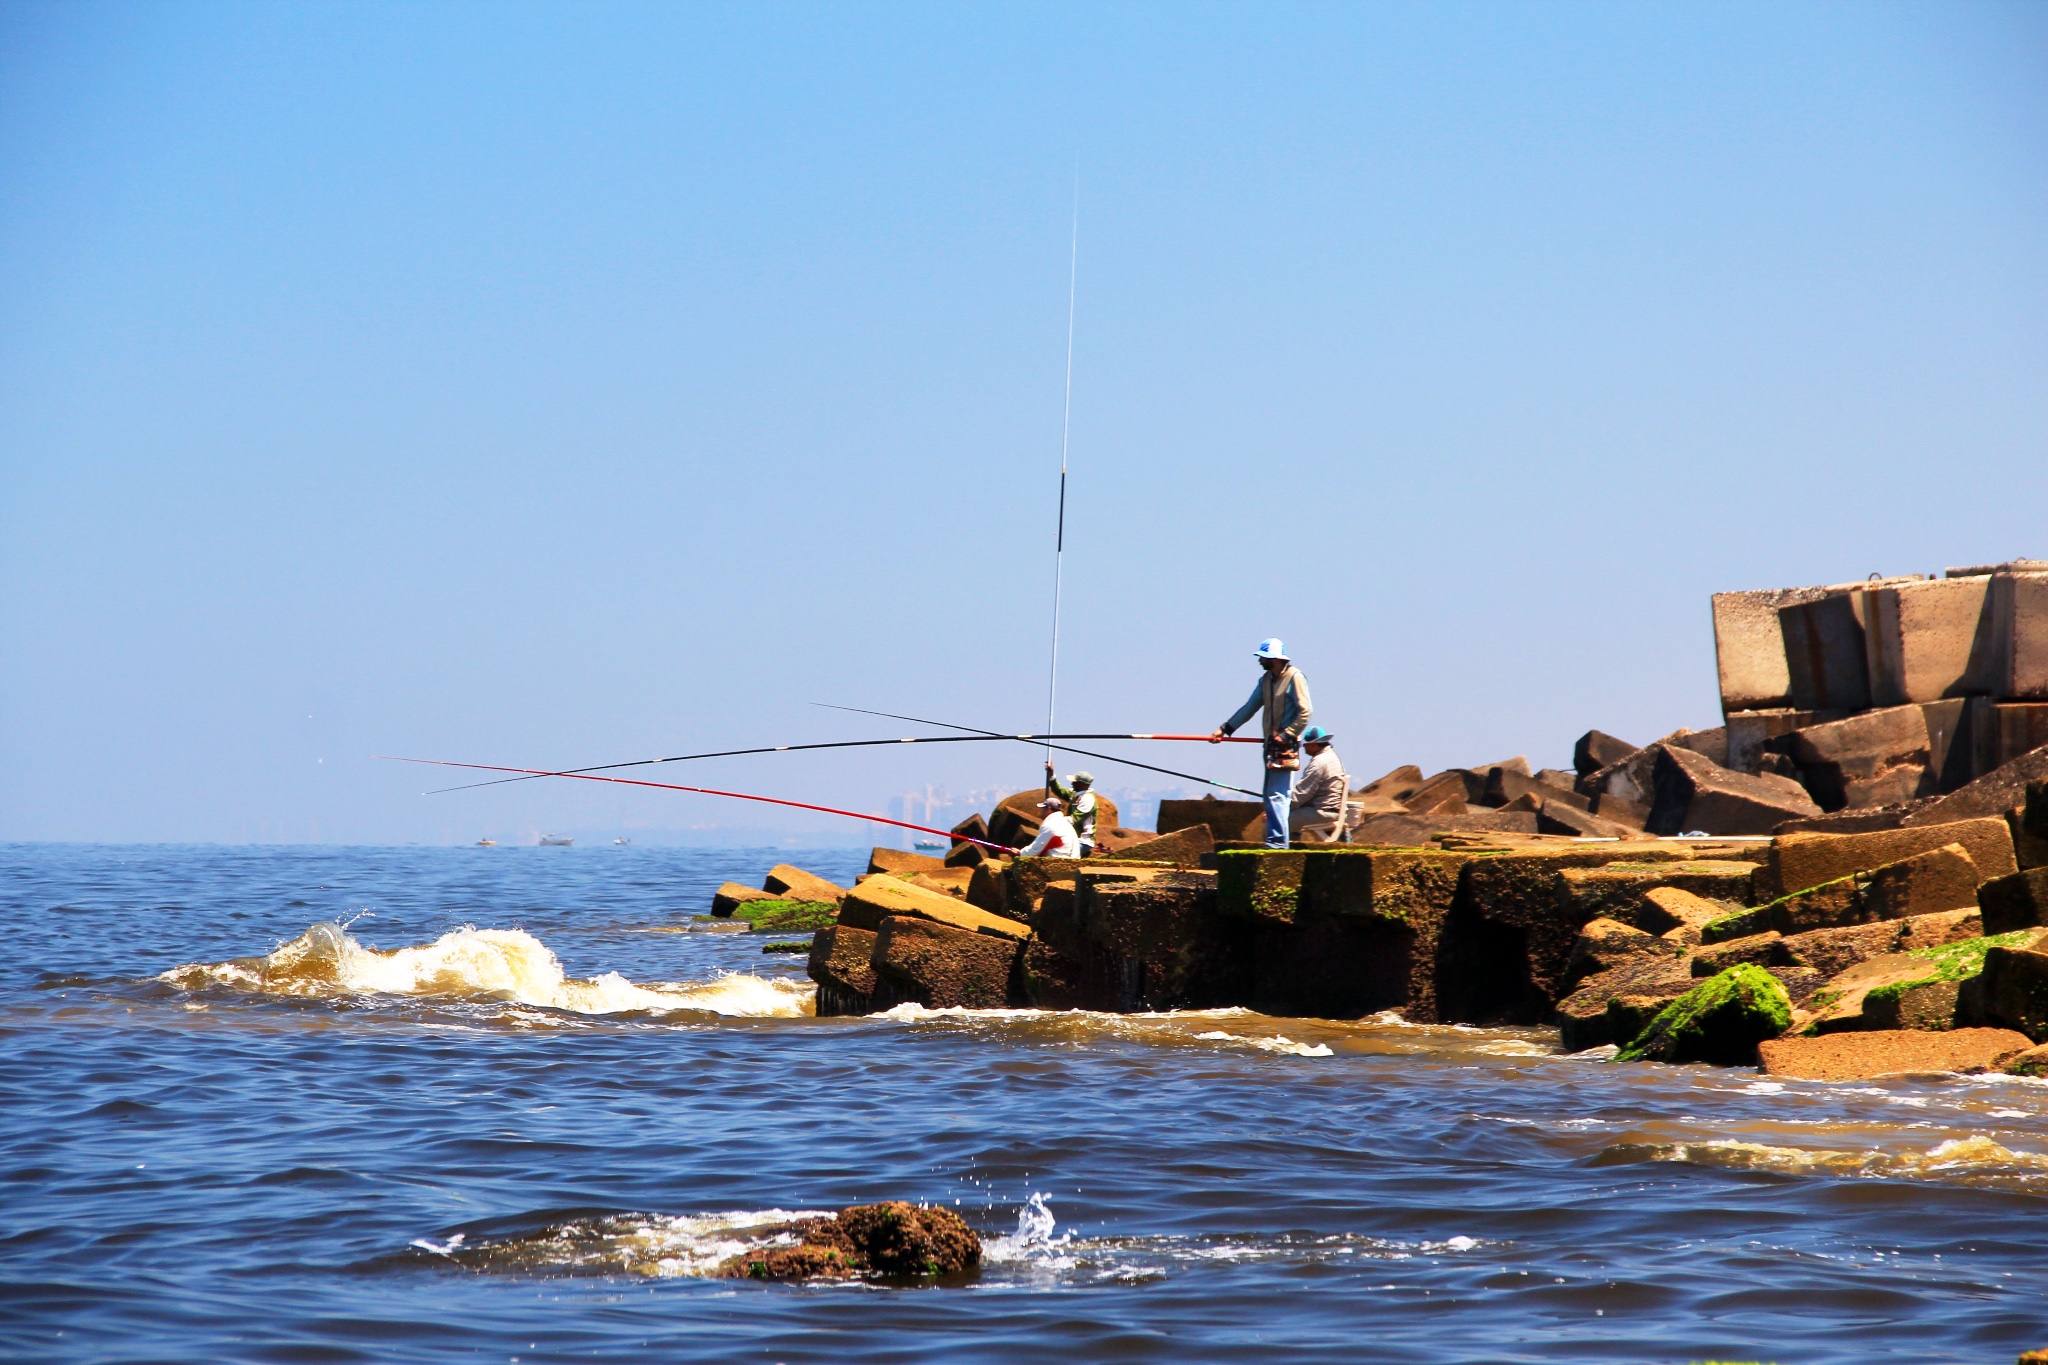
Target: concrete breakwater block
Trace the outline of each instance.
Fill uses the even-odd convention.
[[[1789,1037],[1765,1041],[1758,1046],[1761,1069],[1765,1075],[1820,1081],[1847,1081],[1926,1073],[1977,1073],[1997,1069],[2032,1046],[2025,1035],[2006,1028],[1967,1028],[1943,1032],[1895,1029],[1808,1037]]]

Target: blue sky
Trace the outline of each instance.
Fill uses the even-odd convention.
[[[1707,594],[2048,553],[2048,10],[2037,5],[913,6],[11,5],[0,9],[0,839],[402,841],[637,829],[647,838],[866,833],[701,798],[544,783],[422,800],[422,780],[378,752],[560,766],[704,748],[898,733],[807,705],[832,700],[1015,730],[1043,723],[1073,190],[1080,172],[1080,245],[1060,722],[1085,729],[1208,729],[1250,688],[1255,640],[1287,639],[1355,777],[1510,756],[1559,765],[1588,725],[1636,739],[1718,721]],[[683,780],[876,810],[906,789],[1030,786],[1038,759],[1020,745],[697,764]],[[1252,763],[1202,748],[1162,758],[1204,773]]]

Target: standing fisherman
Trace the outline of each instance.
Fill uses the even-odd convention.
[[[1264,799],[1266,810],[1266,847],[1285,849],[1288,843],[1288,821],[1294,772],[1299,768],[1299,738],[1312,713],[1309,689],[1301,672],[1292,666],[1280,638],[1270,638],[1257,645],[1254,655],[1265,673],[1245,703],[1209,737],[1210,743],[1219,743],[1263,707]]]
[[[1047,792],[1065,803],[1077,832],[1081,858],[1091,856],[1096,843],[1097,798],[1092,790],[1093,774],[1082,771],[1071,774],[1068,780],[1072,787],[1062,785],[1056,777],[1053,764],[1049,761],[1045,764]]]

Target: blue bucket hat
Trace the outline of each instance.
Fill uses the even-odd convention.
[[[1330,743],[1335,737],[1321,726],[1311,726],[1302,734],[1302,743]]]

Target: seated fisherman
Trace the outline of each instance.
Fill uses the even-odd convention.
[[[1072,813],[1071,818],[1077,832],[1081,857],[1092,856],[1095,847],[1098,806],[1097,797],[1092,791],[1093,775],[1084,771],[1074,773],[1068,778],[1071,788],[1058,782],[1052,762],[1048,761],[1045,766],[1048,794],[1059,797]]]
[[[1334,736],[1319,726],[1311,726],[1302,735],[1303,748],[1309,757],[1294,786],[1289,815],[1290,833],[1302,842],[1338,842],[1349,838],[1344,819],[1348,778],[1332,745]]]
[[[1063,810],[1064,804],[1058,796],[1048,796],[1038,807],[1045,812],[1039,832],[1033,841],[1020,851],[1020,856],[1043,856],[1061,858],[1077,858],[1081,856],[1079,837],[1072,822]]]

